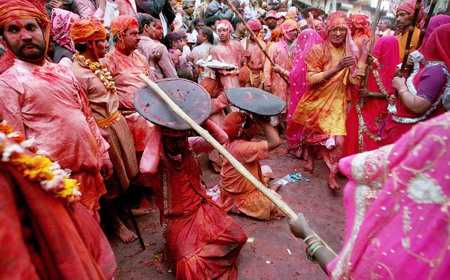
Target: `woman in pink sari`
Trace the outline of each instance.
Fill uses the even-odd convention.
[[[291,229],[297,237],[304,238],[307,244],[316,244],[312,256],[326,269],[331,279],[447,279],[450,272],[450,254],[448,248],[450,233],[450,170],[448,166],[450,159],[450,112],[415,126],[395,143],[376,150],[359,154],[340,160],[340,169],[350,179],[345,190],[344,203],[346,210],[346,226],[344,247],[336,257],[332,259],[333,254],[319,240],[305,221],[303,215],[291,223]]]
[[[314,30],[309,28],[304,30],[299,34],[295,48],[293,68],[289,73],[290,97],[288,105],[286,137],[289,150],[296,153],[301,139],[301,127],[295,122],[291,121],[294,112],[301,97],[307,89],[306,66],[304,59],[305,56],[313,46],[323,42],[322,37]]]

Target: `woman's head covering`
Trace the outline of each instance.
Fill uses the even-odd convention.
[[[423,44],[419,51],[422,53],[427,61],[443,61],[447,66],[448,70],[450,67],[450,23],[441,25],[441,26],[435,29],[426,42],[426,44]]]
[[[93,19],[83,19],[78,21],[73,24],[70,30],[70,36],[74,43],[81,43],[85,42],[101,40],[105,40],[107,36],[107,31],[104,27],[101,22]]]
[[[331,13],[328,18],[326,24],[326,29],[327,33],[332,30],[339,27],[344,28],[348,30],[349,29],[348,26],[347,18],[346,14],[340,11],[336,11],[336,12]]]
[[[374,46],[372,54],[377,60],[379,64],[379,68],[378,71],[380,75],[381,81],[386,89],[388,93],[393,93],[392,80],[397,69],[397,65],[401,62],[398,54],[399,52],[399,44],[398,40],[396,36],[383,36],[377,40]],[[372,73],[369,73],[367,88],[370,91],[379,91],[377,84]]]
[[[296,21],[291,19],[286,19],[281,25],[281,29],[283,34],[285,35],[289,32],[293,30],[298,30],[298,25]]]
[[[436,15],[431,18],[425,33],[423,41],[423,45],[427,44],[426,43],[426,42],[434,30],[438,27],[445,24],[450,23],[450,16],[446,15]]]
[[[366,35],[364,36],[370,37],[371,35],[371,29],[369,21],[369,19],[366,15],[360,14],[352,14],[348,19],[348,24],[351,31],[351,35],[354,36],[361,36]]]
[[[111,26],[110,27],[112,35],[115,36],[120,33],[125,32],[127,29],[132,28],[138,28],[139,26],[138,20],[135,17],[127,15],[121,15],[116,18],[111,22]]]
[[[63,9],[56,8],[52,10],[51,19],[51,26],[52,24],[51,32],[53,40],[60,46],[65,48],[71,51],[71,52],[75,52],[75,49],[73,43],[70,38],[69,33],[72,23],[80,19],[79,15]]]
[[[336,28],[344,28],[347,30],[346,41],[345,40],[346,55],[352,55],[357,58],[359,56],[359,52],[358,48],[352,39],[350,29],[348,25],[348,20],[346,14],[340,11],[337,11],[330,14],[327,21],[326,25],[327,39],[330,31]]]

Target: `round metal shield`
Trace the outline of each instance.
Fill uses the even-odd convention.
[[[280,98],[258,88],[246,87],[240,88],[233,88],[226,90],[226,94],[230,102],[235,106],[243,110],[251,112],[259,115],[266,116],[272,116],[280,114],[284,110],[286,103]]]
[[[183,111],[199,124],[203,123],[210,116],[211,106],[211,100],[209,94],[199,85],[189,80],[176,78],[169,78],[156,81],[158,85]],[[186,122],[173,112],[160,96],[149,87],[144,87],[137,91],[134,102],[135,107],[138,113],[148,120],[154,123],[171,129],[180,130],[190,129],[190,127]]]

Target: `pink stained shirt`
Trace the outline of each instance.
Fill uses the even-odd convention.
[[[119,110],[125,110],[134,111],[134,95],[137,90],[145,86],[145,82],[139,78],[139,74],[144,74],[148,76],[150,72],[150,68],[146,59],[138,50],[133,51],[130,55],[126,55],[114,48],[114,49],[109,52],[102,61],[107,66],[115,81],[119,97],[120,103]]]
[[[268,53],[274,63],[289,71],[290,71],[294,57],[295,43],[292,43],[290,48],[285,40],[280,40],[269,47]],[[268,59],[265,61],[264,70],[265,84],[271,88],[271,93],[279,97],[283,100],[287,102],[289,97],[288,98],[288,93],[289,85],[287,81],[288,79],[285,80],[280,74],[276,73],[272,70],[272,66]]]
[[[147,36],[140,36],[139,49],[148,61],[152,74],[152,80],[156,80],[166,78],[178,78],[177,73],[174,65],[171,59],[168,51],[166,47],[161,42],[154,40]],[[153,52],[160,52],[160,58],[153,58]]]
[[[242,62],[244,52],[240,42],[231,40],[225,44],[224,43],[220,43],[214,46],[210,49],[210,54],[212,58],[217,60],[223,62],[235,65],[239,68]],[[219,71],[219,77],[224,89],[239,87],[238,71]]]
[[[102,137],[89,108],[86,97],[73,74],[68,68],[53,63],[47,62],[42,66],[32,64],[16,59],[13,65],[0,76],[0,118],[7,121],[16,130],[22,133],[28,138],[34,137],[39,149],[48,154],[51,159],[58,162],[62,167],[71,169],[74,173],[81,172],[94,173],[100,169],[101,159],[108,158],[107,152],[109,145]]]

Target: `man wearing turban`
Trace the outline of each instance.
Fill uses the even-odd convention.
[[[45,57],[47,48],[50,26],[48,17],[27,0],[9,1],[1,0],[0,5],[0,31],[6,46],[14,56],[14,60],[0,76],[0,118],[6,121],[15,130],[29,138],[34,138],[37,148],[59,164],[64,169],[69,169],[74,179],[78,180],[80,190],[82,194],[80,202],[87,208],[89,214],[94,218],[98,218],[99,199],[105,192],[102,174],[107,177],[110,172],[111,164],[107,151],[109,146],[102,136],[90,112],[85,95],[76,79],[68,68],[47,61]],[[94,261],[86,256],[84,262],[78,262],[70,256],[68,247],[67,254],[56,251],[34,251],[28,255],[42,259],[43,264],[55,266],[53,270],[58,270],[57,274],[50,275],[46,278],[61,279],[104,279],[97,265],[115,267],[113,258],[104,263],[103,254],[98,255],[103,261],[96,264],[82,265]],[[105,246],[103,253],[112,256],[111,250],[105,239],[100,241],[84,240],[95,250]],[[97,224],[85,225],[92,232],[98,232],[98,237],[103,236]],[[40,230],[39,235],[48,233],[55,228],[47,228],[45,223]],[[77,246],[84,241],[75,239],[70,241]],[[60,219],[72,219],[62,215]],[[50,260],[49,254],[56,259]],[[66,232],[61,228],[60,233]],[[79,222],[83,226],[84,220]],[[30,246],[27,250],[34,250]],[[47,246],[41,250],[48,250]],[[34,273],[39,273],[38,268]],[[72,248],[70,244],[64,244]],[[65,251],[63,247],[58,249]],[[64,267],[59,265],[64,263]]]
[[[339,186],[336,180],[339,158],[342,157],[344,137],[346,133],[347,102],[350,96],[351,84],[359,85],[362,78],[368,53],[368,40],[364,42],[359,58],[357,49],[351,38],[346,15],[341,12],[330,13],[327,23],[327,37],[325,42],[316,45],[306,54],[305,61],[307,74],[306,79],[308,89],[301,98],[291,119],[303,128],[303,134],[300,142],[306,162],[305,169],[312,171],[314,167],[313,163],[312,152],[317,151],[321,154],[330,171],[328,182],[330,188],[336,190]]]
[[[399,48],[400,52],[399,55],[401,61],[405,53],[408,35],[410,28],[414,29],[413,35],[410,46],[412,51],[419,47],[418,44],[421,31],[420,30],[420,26],[424,16],[424,11],[423,6],[420,7],[416,26],[412,26],[413,24],[413,17],[415,9],[416,0],[404,0],[398,7],[396,11],[396,17],[397,37],[399,41]]]
[[[149,64],[144,55],[137,49],[140,41],[139,34],[139,24],[136,18],[129,16],[119,16],[111,22],[111,34],[115,43],[114,48],[101,60],[107,67],[111,74],[114,81],[119,99],[119,111],[124,116],[127,121],[128,126],[132,133],[138,160],[140,160],[140,173],[147,173],[151,172],[157,167],[149,158],[152,154],[160,152],[160,146],[158,142],[159,136],[159,129],[136,112],[134,104],[134,97],[137,91],[146,85],[138,76],[141,74],[152,77]],[[149,186],[151,183],[147,180],[140,180],[144,177],[139,176],[139,185]],[[135,209],[135,213],[148,213],[148,208]]]
[[[73,24],[70,30],[70,36],[75,45],[76,52],[72,68],[75,76],[86,93],[93,116],[110,146],[109,153],[114,169],[112,180],[106,181],[108,192],[103,206],[106,219],[111,222],[117,236],[124,242],[131,242],[138,237],[126,227],[119,217],[117,212],[122,207],[120,203],[131,182],[138,173],[138,167],[132,134],[125,119],[119,111],[119,99],[114,80],[105,66],[98,61],[105,56],[108,47],[107,38],[108,34],[100,21],[84,19]]]
[[[134,136],[136,152],[143,152],[147,137],[145,125],[146,121],[137,114],[134,105],[134,96],[137,90],[145,86],[145,84],[139,77],[140,74],[150,75],[150,68],[146,59],[137,49],[140,41],[138,28],[139,26],[137,19],[130,16],[119,16],[111,22],[111,34],[115,43],[114,47],[101,61],[106,65],[114,79],[119,99],[119,109],[126,118],[129,126]]]

